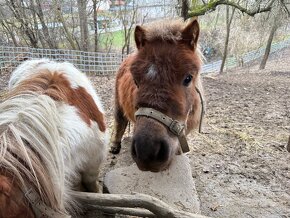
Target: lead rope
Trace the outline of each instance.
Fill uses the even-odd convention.
[[[199,129],[199,133],[202,133],[202,129],[203,117],[205,113],[204,106],[204,101],[202,95],[200,91],[196,86],[195,88],[196,90],[199,95],[201,103],[201,113],[200,118]]]

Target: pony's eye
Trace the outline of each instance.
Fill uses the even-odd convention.
[[[189,75],[184,79],[183,84],[185,86],[189,86],[190,82],[191,82],[193,77],[191,76],[193,75]]]

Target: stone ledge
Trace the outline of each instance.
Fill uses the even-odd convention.
[[[135,163],[130,166],[114,169],[106,174],[104,180],[104,185],[110,194],[122,194],[141,193],[150,195],[159,199],[179,210],[195,213],[200,213],[200,203],[197,194],[194,181],[193,181],[189,159],[184,155],[178,155],[173,161],[169,169],[159,173],[145,172],[140,171]]]

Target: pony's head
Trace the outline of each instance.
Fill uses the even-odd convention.
[[[131,65],[131,72],[136,85],[138,87],[135,104],[136,110],[145,108],[149,108],[159,112],[154,116],[160,116],[160,119],[155,119],[150,116],[136,116],[136,123],[134,131],[131,153],[133,158],[141,170],[160,171],[166,169],[171,162],[175,154],[180,153],[179,141],[177,135],[170,131],[170,127],[159,121],[164,115],[176,121],[181,125],[185,126],[185,131],[192,129],[196,123],[196,113],[198,113],[199,96],[196,87],[199,82],[199,73],[202,62],[197,47],[197,43],[199,35],[199,26],[198,21],[194,20],[185,25],[180,21],[159,22],[152,26],[145,27],[137,26],[135,30],[135,41],[138,50],[136,56]]]

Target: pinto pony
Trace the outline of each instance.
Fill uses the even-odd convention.
[[[107,136],[103,109],[100,101],[87,77],[69,63],[57,63],[45,59],[25,61],[12,74],[9,84],[8,96],[0,105],[0,217],[58,217],[69,217],[74,214],[77,203],[70,193],[71,190],[78,190],[97,191],[96,181],[98,177],[99,169],[101,163],[105,157],[106,153]]]
[[[175,154],[180,154],[181,151],[180,146],[185,153],[189,150],[185,137],[192,129],[198,128],[203,111],[202,108],[202,86],[200,78],[200,71],[202,62],[200,53],[197,47],[197,43],[199,35],[199,25],[197,21],[193,20],[186,24],[179,20],[175,21],[163,21],[143,27],[137,26],[135,30],[135,39],[137,51],[124,60],[116,76],[115,103],[115,129],[112,139],[112,143],[111,152],[115,154],[119,153],[121,146],[121,140],[129,120],[135,122],[134,130],[131,148],[131,153],[133,158],[140,170],[157,172],[168,168]]]

